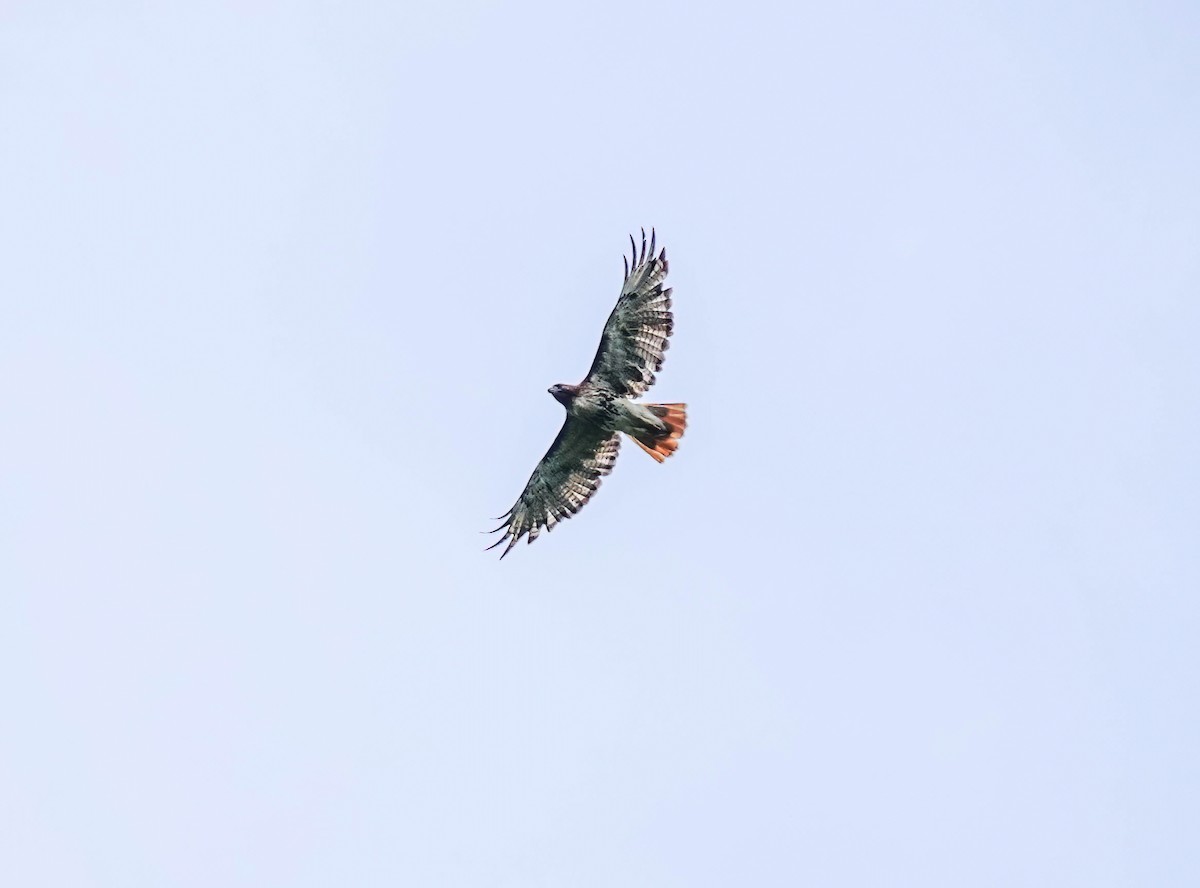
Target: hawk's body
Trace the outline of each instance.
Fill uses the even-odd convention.
[[[671,291],[661,286],[669,270],[664,248],[656,257],[652,232],[648,256],[644,230],[640,255],[634,242],[633,269],[628,264],[620,297],[605,326],[600,345],[588,375],[577,385],[556,384],[548,391],[566,408],[567,418],[554,442],[534,471],[523,492],[496,531],[505,530],[494,546],[508,541],[502,558],[523,535],[531,543],[544,527],[549,530],[583,506],[599,486],[601,477],[611,472],[623,432],[660,463],[674,452],[686,426],[685,404],[638,404],[629,399],[640,395],[655,382],[655,372],[661,368],[673,326]]]

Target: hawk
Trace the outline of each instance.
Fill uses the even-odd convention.
[[[661,369],[673,326],[670,289],[662,287],[669,267],[664,249],[657,254],[654,229],[648,246],[643,228],[640,252],[631,234],[632,256],[626,261],[623,285],[616,305],[606,323],[590,370],[580,384],[555,384],[547,390],[566,410],[565,422],[554,441],[533,472],[519,498],[492,533],[505,531],[488,550],[508,541],[501,558],[525,535],[531,544],[544,528],[551,531],[559,521],[572,517],[592,496],[615,462],[623,432],[643,450],[660,463],[675,452],[686,427],[686,403],[636,403],[632,399],[643,394],[655,381],[655,373]]]

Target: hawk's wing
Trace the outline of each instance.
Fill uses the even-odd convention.
[[[656,257],[653,228],[648,257],[645,233],[643,229],[640,255],[633,239],[632,271],[627,261],[624,282],[619,299],[604,328],[599,347],[584,384],[605,387],[622,396],[637,397],[654,383],[656,371],[661,369],[673,325],[671,306],[671,289],[664,289],[662,285],[669,271],[664,249]]]
[[[618,434],[607,432],[584,420],[568,416],[555,440],[530,477],[524,490],[515,504],[503,517],[505,522],[492,532],[504,530],[504,534],[489,549],[508,541],[501,558],[527,533],[529,544],[536,539],[543,526],[549,531],[560,521],[569,518],[585,504],[600,485],[602,476],[609,474],[617,456],[620,442]]]

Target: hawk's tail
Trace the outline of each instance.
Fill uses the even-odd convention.
[[[664,404],[642,404],[666,425],[666,431],[658,434],[651,432],[632,437],[634,441],[653,458],[660,463],[673,454],[677,448],[679,439],[683,436],[687,424],[686,403],[668,403]]]

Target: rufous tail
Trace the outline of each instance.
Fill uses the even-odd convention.
[[[687,424],[686,403],[667,403],[665,404],[643,404],[667,426],[666,431],[658,434],[648,432],[644,435],[634,436],[633,440],[652,457],[660,463],[673,454],[677,448],[679,440],[683,435]]]

